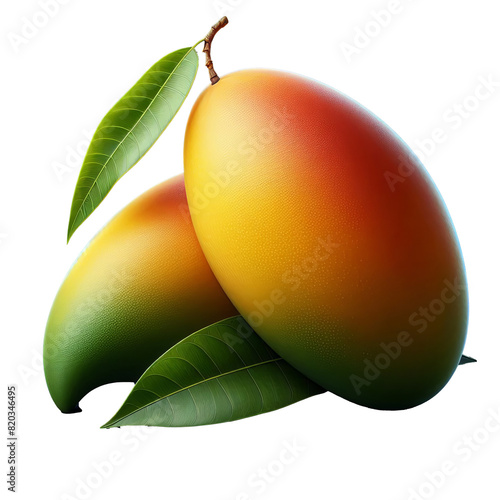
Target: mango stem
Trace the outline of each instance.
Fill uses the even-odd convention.
[[[212,85],[218,82],[220,79],[215,71],[213,67],[213,62],[211,58],[211,45],[214,37],[219,30],[228,24],[228,18],[225,16],[214,25],[211,28],[204,40],[204,46],[203,50],[206,54],[206,66],[209,70],[209,74]]]

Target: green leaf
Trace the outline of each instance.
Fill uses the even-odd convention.
[[[477,362],[477,360],[468,356],[462,355],[460,361],[459,360],[459,365],[470,364],[468,363],[473,363]]]
[[[240,315],[217,323],[192,334],[175,345],[150,366],[138,381],[119,411],[103,428],[118,427],[124,425],[140,425],[172,427],[204,425],[232,421],[275,410],[326,391],[300,373],[276,354],[251,328]]]
[[[194,47],[181,49],[169,54],[152,66],[132,88],[117,102],[100,123],[93,137],[85,157],[77,183],[72,204],[68,230],[68,241],[76,230],[103,200],[117,181],[138,162],[154,143],[172,120],[184,101],[192,86],[198,69],[198,57]]]

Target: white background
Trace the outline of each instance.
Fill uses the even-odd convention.
[[[389,0],[352,1],[230,0],[176,1],[70,0],[28,41],[16,47],[12,40],[41,9],[37,0],[2,1],[1,16],[2,97],[0,209],[1,313],[3,392],[9,382],[18,385],[19,423],[19,455],[18,498],[84,498],[77,485],[90,480],[92,487],[86,498],[161,498],[218,500],[255,499],[409,499],[414,488],[423,499],[500,499],[500,430],[483,431],[490,412],[500,412],[498,223],[500,86],[455,128],[443,118],[447,111],[473,94],[481,76],[500,83],[500,7],[495,0],[400,0],[400,11],[348,61],[340,44],[353,43],[357,28],[363,31],[375,12],[388,8]],[[53,299],[70,265],[97,230],[127,203],[151,186],[182,171],[183,134],[190,107],[209,79],[202,65],[190,95],[168,130],[138,166],[125,176],[87,222],[77,231],[68,247],[64,239],[79,163],[58,178],[53,165],[67,163],[68,151],[82,145],[105,113],[150,65],[167,53],[198,41],[224,13],[231,22],[214,40],[213,57],[220,76],[242,68],[276,68],[308,75],[347,93],[380,116],[414,148],[437,127],[445,129],[447,139],[423,159],[449,207],[460,238],[467,267],[470,290],[470,326],[465,353],[477,358],[480,363],[461,367],[440,395],[418,408],[402,412],[380,412],[359,407],[327,393],[273,413],[233,423],[200,428],[156,429],[145,435],[140,428],[98,429],[117,410],[132,385],[117,384],[97,389],[82,401],[83,413],[63,416],[51,401],[42,375],[40,359],[45,323]],[[426,485],[427,476],[440,469],[445,461],[453,462],[455,472],[438,487]],[[277,462],[286,440],[303,448],[293,462],[280,468]],[[96,475],[93,463],[108,460],[111,453],[121,457],[108,478]],[[276,477],[260,489],[249,483],[260,468],[271,468]]]

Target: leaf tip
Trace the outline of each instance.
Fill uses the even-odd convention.
[[[462,365],[472,363],[476,363],[477,361],[477,360],[471,357],[464,355],[462,355],[460,361],[459,360],[459,365]]]
[[[75,227],[74,229],[74,221],[72,217],[72,215],[70,215],[70,218],[68,223],[67,236],[67,244],[68,244],[76,229]]]
[[[123,420],[119,417],[117,412],[115,415],[104,424],[100,427],[101,429],[120,428],[121,426],[120,421]]]

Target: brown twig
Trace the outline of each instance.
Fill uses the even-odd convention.
[[[203,50],[206,54],[206,66],[209,70],[209,74],[212,85],[218,82],[220,78],[218,76],[213,67],[213,62],[211,58],[211,45],[214,37],[219,30],[228,24],[228,20],[226,16],[224,16],[211,28],[204,41],[204,46]]]

